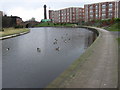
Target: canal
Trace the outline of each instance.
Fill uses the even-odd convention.
[[[31,28],[31,29],[30,33],[20,36],[8,39],[2,41],[2,87],[5,88],[42,88],[46,87],[49,83],[57,77],[66,69],[77,59],[80,57],[80,56],[93,41],[93,32],[85,29],[83,28],[54,28],[46,27],[42,27],[40,28]]]

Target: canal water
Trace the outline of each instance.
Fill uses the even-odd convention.
[[[40,28],[31,28],[31,29],[30,33],[20,36],[8,39],[2,41],[2,87],[5,88],[43,88],[45,87],[53,80],[58,76],[66,69],[77,59],[78,59],[83,52],[85,52],[85,50],[93,41],[93,32],[90,31],[83,28],[54,28],[46,27],[42,27]]]

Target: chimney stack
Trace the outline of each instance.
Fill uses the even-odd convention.
[[[46,8],[48,6],[44,5],[44,19],[47,19],[47,15]]]

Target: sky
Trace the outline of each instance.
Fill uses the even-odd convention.
[[[70,7],[84,7],[84,4],[96,3],[100,2],[111,1],[115,1],[113,0],[0,0],[0,11],[2,11],[9,16],[11,15],[14,16],[18,16],[22,18],[24,22],[25,21],[31,19],[33,17],[38,21],[42,21],[40,20],[44,18],[43,6],[46,4],[47,6],[47,19],[48,17],[48,10],[57,10]]]

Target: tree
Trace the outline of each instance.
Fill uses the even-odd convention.
[[[36,21],[34,17],[33,17],[28,21]]]

